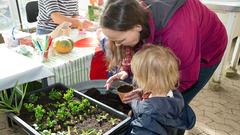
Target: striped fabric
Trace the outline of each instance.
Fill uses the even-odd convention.
[[[57,24],[53,23],[53,21],[50,17],[51,13],[56,12],[60,12],[62,15],[71,17],[73,16],[77,16],[79,15],[78,6],[78,0],[39,0],[38,5],[39,10],[39,14],[37,20],[38,20],[38,24],[37,25],[38,29],[50,30],[51,31],[56,28]]]
[[[95,47],[81,48],[79,48],[75,47],[70,54],[57,54],[50,56],[48,61],[43,63],[46,66],[53,72],[55,76],[53,77],[48,78],[48,83],[51,84],[57,83],[59,82],[64,84],[68,86],[74,85],[80,82],[90,80],[89,74],[90,76],[90,70],[92,58],[95,52]]]

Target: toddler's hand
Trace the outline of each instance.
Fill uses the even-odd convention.
[[[123,80],[127,78],[128,77],[128,73],[125,71],[121,71],[116,74],[110,77],[106,82],[105,86],[103,87],[107,87],[106,88],[108,91],[111,86],[113,82],[114,81],[119,80]]]

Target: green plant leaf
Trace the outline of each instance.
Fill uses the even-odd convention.
[[[3,99],[3,101],[7,103],[8,104],[9,104],[9,100],[7,92],[7,90],[3,90],[5,91],[1,91]]]
[[[21,97],[24,93],[23,92],[24,87],[23,89],[23,85],[19,86],[20,87],[16,86],[15,88],[17,94],[18,93]]]
[[[19,112],[20,111],[23,103],[24,98],[26,94],[28,84],[26,84],[23,90],[22,97],[17,108],[18,108]]]
[[[7,103],[3,101],[0,101],[0,105],[1,104],[5,107],[11,108],[12,106]]]
[[[9,93],[7,93],[7,90],[0,91],[0,110],[4,112],[13,112],[17,114],[17,116],[20,112],[23,102],[24,98],[26,94],[28,84],[24,85],[17,86],[17,82],[16,84],[12,89],[9,96]]]
[[[2,101],[6,102],[3,94],[3,91],[1,91],[0,94],[1,101]]]
[[[0,109],[0,111],[5,112],[15,112],[11,109]]]

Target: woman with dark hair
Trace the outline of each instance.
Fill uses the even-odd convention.
[[[182,94],[186,105],[188,104],[206,84],[213,74],[220,62],[223,56],[227,43],[227,35],[225,27],[215,13],[210,10],[198,0],[143,0],[139,1],[135,0],[109,0],[101,16],[100,24],[102,31],[109,41],[106,47],[106,55],[109,65],[108,67],[110,71],[116,67],[118,71],[106,81],[106,88],[108,89],[114,80],[124,80],[132,77],[130,65],[132,55],[142,48],[144,44],[150,43],[155,45],[160,44],[167,48],[171,49],[175,54],[179,60],[180,64],[179,68],[180,72],[180,79],[178,88]],[[124,102],[128,103],[137,98],[141,97],[142,91],[138,89],[131,92],[125,98]],[[178,134],[183,134],[184,132]]]
[[[118,67],[119,72],[108,79],[106,83],[106,87],[109,88],[114,80],[119,79],[123,80],[131,76],[130,63],[132,55],[140,49],[146,43],[161,44],[165,47],[169,48],[173,51],[180,61],[180,77],[179,88],[182,93],[186,103],[189,103],[193,98],[204,86],[208,81],[216,69],[222,58],[227,44],[227,34],[224,26],[215,13],[210,10],[199,1],[197,0],[144,0],[140,1],[132,0],[109,0],[105,8],[101,17],[100,24],[103,33],[107,37],[109,42],[106,47],[108,48],[106,52],[107,59],[109,63],[109,71],[115,67]],[[138,95],[134,91],[124,100],[128,102],[133,99]]]

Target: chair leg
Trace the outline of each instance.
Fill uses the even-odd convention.
[[[238,37],[234,48],[232,57],[230,62],[230,66],[227,70],[226,75],[227,77],[231,77],[237,75],[237,68],[240,56],[240,37]]]

